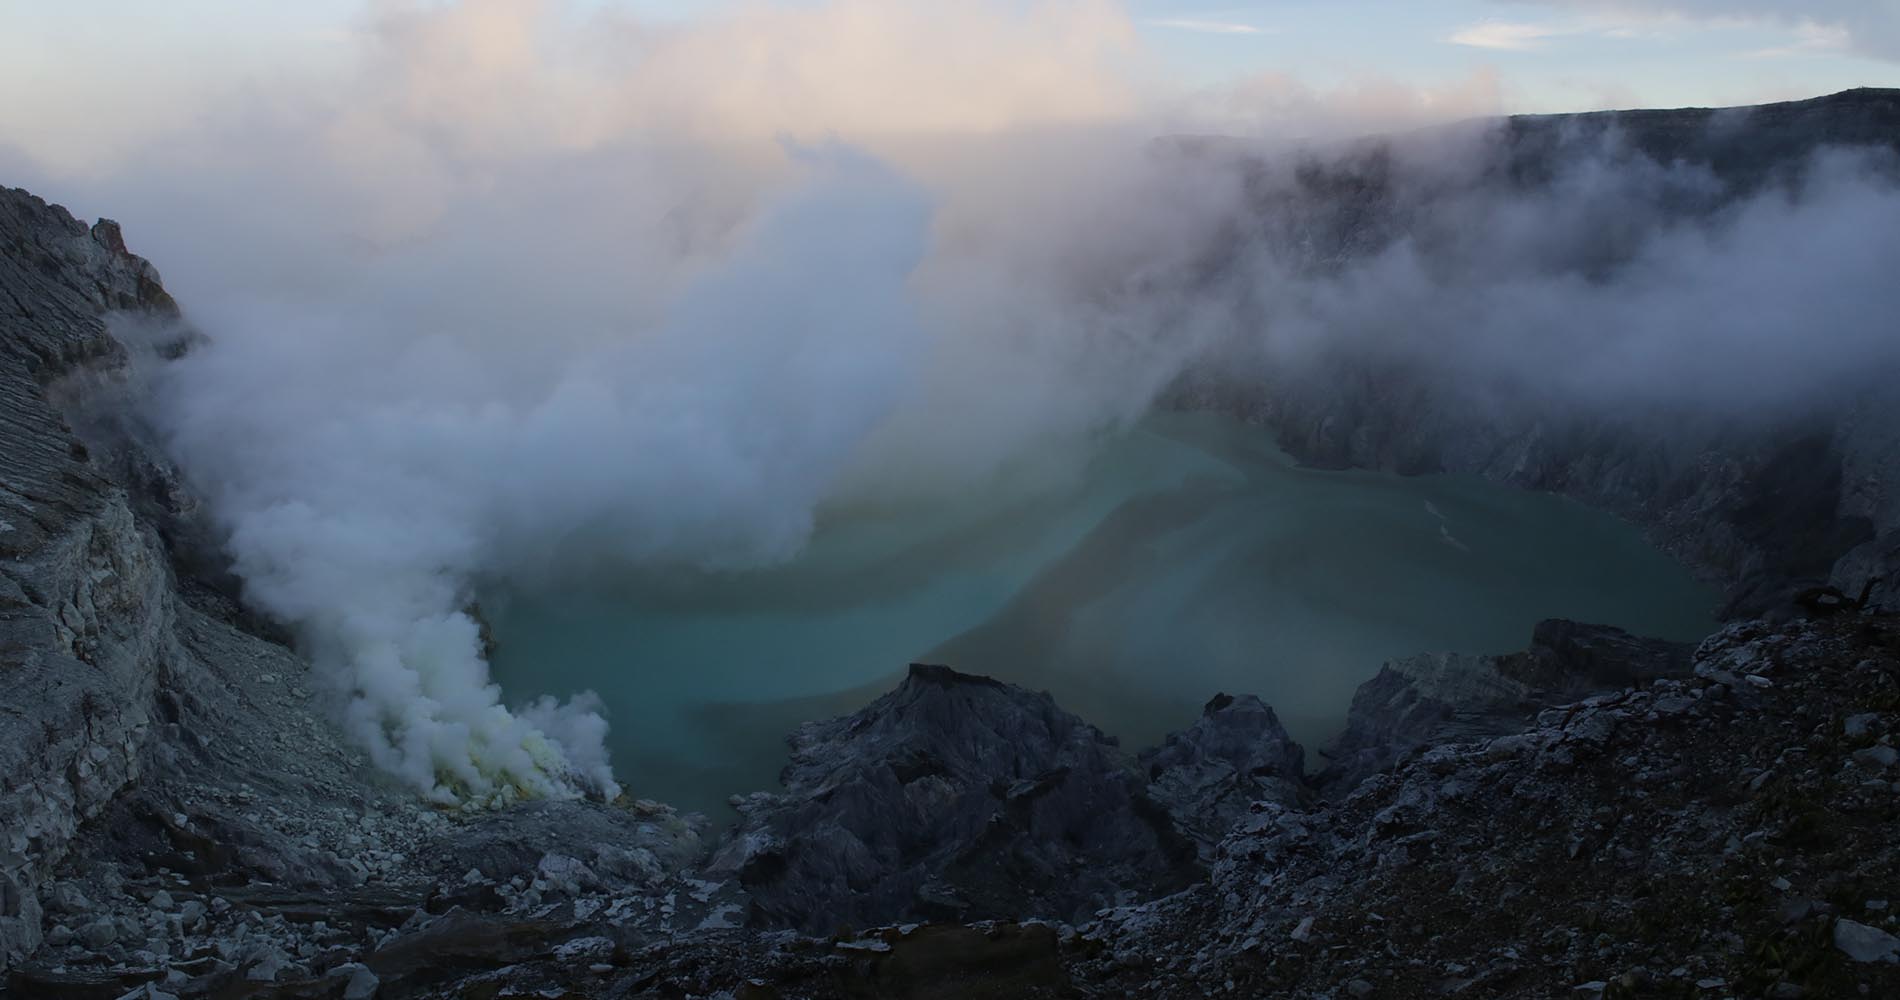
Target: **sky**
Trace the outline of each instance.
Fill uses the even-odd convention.
[[[1075,0],[1111,8],[1125,20],[1148,77],[1180,91],[1220,90],[1246,98],[1249,80],[1293,81],[1319,90],[1395,85],[1426,90],[1469,91],[1479,80],[1499,112],[1540,112],[1640,106],[1732,105],[1813,96],[1858,86],[1900,86],[1900,0],[1352,0],[1278,0],[1245,4],[1204,0]],[[134,142],[141,131],[173,125],[216,89],[266,87],[285,76],[320,76],[352,58],[354,34],[372,17],[393,7],[440,5],[441,0],[313,0],[269,4],[240,0],[0,0],[0,93],[0,141],[67,165]],[[659,23],[706,22],[745,8],[813,6],[821,0],[568,0],[572,5]]]

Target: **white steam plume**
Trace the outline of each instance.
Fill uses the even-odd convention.
[[[1900,285],[1884,275],[1900,250],[1900,161],[1891,150],[1829,150],[1762,177],[1720,179],[1703,166],[1659,163],[1628,148],[1623,135],[1614,131],[1569,137],[1538,184],[1518,187],[1499,172],[1497,135],[1485,136],[1459,159],[1406,164],[1402,152],[1384,183],[1384,215],[1400,224],[1337,259],[1318,261],[1285,230],[1274,229],[1256,248],[1252,279],[1269,290],[1254,318],[1270,335],[1246,337],[1240,351],[1281,373],[1347,358],[1390,363],[1477,397],[1491,391],[1537,398],[1548,412],[1597,413],[1677,411],[1733,422],[1771,423],[1838,403],[1842,394],[1868,390],[1900,366],[1900,339],[1892,335],[1892,317],[1900,312]],[[1255,189],[1291,183],[1284,175]]]
[[[808,181],[750,226],[731,258],[695,281],[661,327],[643,338],[567,353],[508,397],[484,392],[497,360],[444,335],[415,337],[350,316],[265,311],[242,323],[243,336],[219,341],[161,369],[154,387],[174,451],[231,523],[231,547],[249,599],[300,627],[319,666],[348,692],[348,726],[379,763],[442,798],[559,792],[565,762],[587,768],[586,783],[610,790],[612,782],[598,748],[603,728],[586,702],[511,715],[486,677],[477,625],[464,611],[478,576],[510,565],[582,550],[639,563],[751,564],[780,558],[799,547],[830,481],[913,378],[922,337],[903,283],[923,252],[928,210],[915,190],[874,163],[839,149],[807,156]]]

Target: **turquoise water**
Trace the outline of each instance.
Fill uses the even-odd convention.
[[[578,593],[484,594],[495,638],[494,672],[511,702],[593,688],[607,702],[616,770],[629,791],[724,817],[727,794],[774,787],[786,733],[800,721],[851,711],[895,683],[906,663],[922,658],[1052,691],[1060,702],[1136,748],[1188,723],[1215,691],[1261,695],[1309,748],[1336,734],[1353,690],[1388,658],[1433,650],[1496,652],[1522,648],[1536,620],[1556,616],[1616,624],[1640,633],[1687,639],[1706,633],[1718,595],[1643,542],[1635,528],[1561,497],[1519,491],[1463,476],[1408,477],[1298,468],[1259,429],[1203,413],[1160,416],[1104,446],[1079,478],[1035,495],[937,507],[832,512],[799,559],[767,570],[627,580]]]

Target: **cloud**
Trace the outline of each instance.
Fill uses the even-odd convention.
[[[1262,35],[1271,33],[1269,30],[1249,23],[1220,20],[1183,18],[1148,18],[1143,23],[1156,27],[1200,33],[1226,35]]]
[[[1773,424],[1880,389],[1880,374],[1900,364],[1888,318],[1900,307],[1900,288],[1881,276],[1881,263],[1900,251],[1900,163],[1891,152],[1825,150],[1752,188],[1689,161],[1657,162],[1628,146],[1617,132],[1575,127],[1512,147],[1499,141],[1508,133],[1415,135],[1322,158],[1302,158],[1253,182],[1258,204],[1287,206],[1258,224],[1254,275],[1262,294],[1246,345],[1221,356],[1224,364],[1291,391],[1324,393],[1331,378],[1380,378],[1413,392],[1435,391],[1527,421],[1636,424],[1667,442],[1696,428]],[[1324,187],[1358,194],[1326,208],[1311,199],[1314,176],[1329,176]],[[1729,117],[1711,128],[1743,128],[1744,120]],[[1257,369],[1235,360],[1252,351]]]
[[[1884,60],[1900,60],[1900,0],[1810,0],[1793,4],[1780,0],[1664,0],[1637,3],[1630,0],[1498,0],[1520,6],[1531,5],[1605,15],[1641,23],[1661,17],[1678,17],[1714,24],[1750,23],[1773,26],[1804,34],[1819,32],[1844,39],[1848,49],[1858,54]]]
[[[1486,21],[1460,29],[1446,38],[1447,42],[1472,47],[1508,51],[1527,51],[1543,47],[1548,39],[1566,33],[1555,28],[1538,24]]]
[[[1818,25],[1804,22],[1794,29],[1795,39],[1789,44],[1740,53],[1746,58],[1784,58],[1822,53],[1837,53],[1851,51],[1853,43],[1850,33],[1844,28],[1837,25]]]
[[[1490,68],[1481,68],[1461,77],[1430,85],[1408,84],[1390,78],[1364,77],[1325,87],[1316,87],[1284,73],[1267,73],[1204,89],[1181,100],[1175,113],[1186,122],[1177,132],[1199,128],[1270,140],[1274,143],[1346,138],[1365,134],[1410,130],[1434,124],[1502,113],[1503,99],[1499,75]]]
[[[371,288],[334,287],[359,298],[333,307],[284,301],[210,302],[200,316],[216,341],[153,372],[154,406],[169,445],[225,522],[247,599],[297,626],[319,667],[344,697],[349,728],[379,764],[443,800],[560,792],[571,783],[612,791],[595,738],[603,729],[589,700],[508,714],[486,678],[476,623],[466,610],[486,575],[552,573],[599,557],[641,564],[746,565],[779,559],[803,543],[814,509],[858,445],[913,381],[922,333],[903,286],[923,252],[929,211],[920,194],[880,166],[841,149],[810,153],[788,193],[745,225],[725,258],[690,281],[662,321],[626,340],[582,342],[574,330],[456,329],[456,311],[389,314],[361,299]],[[496,301],[448,266],[408,275],[433,293]],[[541,314],[542,325],[585,322],[586,306]]]

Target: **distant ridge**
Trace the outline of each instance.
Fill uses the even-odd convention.
[[[1579,129],[1622,128],[1634,146],[1655,158],[1738,161],[1752,148],[1758,160],[1780,162],[1822,145],[1883,146],[1900,151],[1900,88],[1862,87],[1812,98],[1760,104],[1711,107],[1641,108],[1487,116],[1392,132],[1312,140],[1312,146],[1353,149],[1498,122],[1512,140],[1536,142],[1546,136],[1567,137]],[[1190,154],[1225,152],[1242,155],[1263,151],[1253,138],[1220,134],[1180,133],[1157,137],[1155,144]],[[1307,145],[1297,137],[1290,137],[1293,145]]]
[[[1749,105],[1685,106],[1674,108],[1641,108],[1607,109],[1577,112],[1522,113],[1504,116],[1513,119],[1551,119],[1614,115],[1667,115],[1691,113],[1716,113],[1728,111],[1759,111],[1784,109],[1791,112],[1805,112],[1831,105],[1858,106],[1883,102],[1900,109],[1900,88],[1859,87],[1815,97]]]
[[[1682,160],[1704,163],[1745,186],[1781,165],[1804,157],[1815,149],[1828,146],[1884,147],[1900,153],[1900,89],[1858,88],[1816,98],[1758,105],[1716,108],[1642,109],[1508,116],[1505,132],[1520,157],[1545,151],[1578,130],[1617,128],[1632,147],[1661,162]]]

